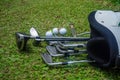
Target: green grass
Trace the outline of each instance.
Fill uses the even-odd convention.
[[[107,0],[110,1],[116,5],[120,5],[120,0]]]
[[[29,51],[23,52],[19,52],[16,46],[15,39],[15,32],[24,32],[29,33],[29,29],[33,26],[38,30],[41,35],[44,35],[44,33],[52,28],[57,27],[64,27],[68,29],[69,31],[69,23],[72,23],[71,22],[75,24],[75,27],[78,33],[86,31],[89,31],[89,24],[87,19],[90,12],[94,11],[95,10],[103,9],[119,11],[120,9],[120,8],[117,4],[116,6],[108,1],[109,0],[0,0],[0,80],[119,80],[120,78],[119,73],[120,75],[120,71],[118,70],[110,69],[112,70],[102,70],[99,68],[94,67],[87,63],[83,64],[70,65],[61,67],[48,67],[42,60],[40,54],[46,52],[45,47],[46,46],[38,48],[34,47],[33,47],[31,42],[29,42]]]

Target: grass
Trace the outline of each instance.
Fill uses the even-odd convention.
[[[72,23],[71,22],[75,24],[75,27],[78,33],[86,31],[89,31],[89,24],[87,19],[90,12],[97,10],[103,9],[119,11],[120,7],[117,5],[112,4],[110,1],[106,0],[55,0],[0,0],[0,80],[52,80],[119,80],[120,78],[119,73],[120,75],[120,71],[118,70],[110,69],[112,70],[102,70],[99,68],[94,67],[87,63],[83,64],[70,65],[61,67],[48,67],[42,60],[40,54],[46,52],[45,47],[43,42],[44,47],[36,48],[38,47],[33,47],[31,42],[29,42],[29,49],[31,50],[24,52],[19,52],[16,46],[15,39],[15,32],[24,32],[29,33],[29,29],[33,26],[38,30],[41,35],[44,35],[44,33],[52,28],[57,27],[63,27],[67,28],[69,33],[69,23]]]
[[[120,5],[120,0],[107,0],[110,1],[116,5]]]

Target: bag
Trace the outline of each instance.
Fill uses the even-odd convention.
[[[97,10],[99,11],[95,11],[91,12],[88,18],[88,19],[90,26],[91,31],[90,35],[90,39],[87,43],[87,49],[89,58],[95,60],[97,65],[101,67],[119,67],[120,65],[120,12],[116,12],[107,10]]]

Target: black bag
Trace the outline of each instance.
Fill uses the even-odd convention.
[[[120,65],[120,12],[109,11],[103,10],[97,10],[99,11],[94,11],[91,13],[90,14],[88,18],[91,30],[90,38],[91,38],[87,43],[87,49],[89,58],[95,60],[97,65],[101,67],[119,67]]]

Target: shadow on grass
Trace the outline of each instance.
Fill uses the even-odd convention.
[[[103,74],[104,73],[106,74],[104,75],[112,80],[119,80],[120,78],[119,74],[120,76],[120,69],[109,69],[107,70],[103,70]]]
[[[114,80],[119,80],[120,78],[120,68],[116,69],[111,69],[103,70],[103,72],[104,72],[106,77],[110,77]]]
[[[23,50],[22,51],[18,50],[19,53],[24,54],[29,54],[33,53],[33,47],[32,49],[31,45],[27,44],[26,48]]]
[[[114,80],[119,80],[120,78],[120,68],[100,68],[100,69],[102,73],[107,79]]]

